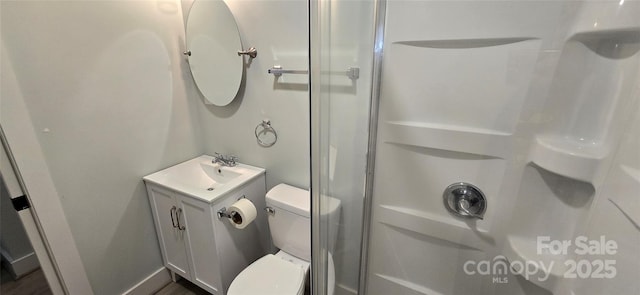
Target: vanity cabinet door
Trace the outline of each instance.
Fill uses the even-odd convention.
[[[216,249],[216,244],[213,225],[213,215],[210,204],[188,197],[179,197],[180,208],[182,208],[182,213],[180,217],[180,223],[186,225],[186,234],[185,238],[190,261],[192,282],[206,290],[215,294],[222,294],[220,278],[220,268],[218,256]]]
[[[190,280],[189,266],[187,258],[187,253],[185,245],[185,231],[178,228],[177,225],[178,209],[177,196],[172,193],[153,186],[147,186],[149,196],[154,218],[157,233],[165,265],[169,269],[182,277]]]

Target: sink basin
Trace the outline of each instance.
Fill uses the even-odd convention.
[[[240,163],[233,167],[228,167],[212,163],[213,156],[203,155],[144,177],[143,178],[145,182],[150,182],[169,189],[209,202],[213,202],[220,196],[234,189],[239,187],[264,173],[264,169]]]
[[[216,182],[216,184],[223,184],[227,183],[240,176],[242,176],[241,171],[238,171],[238,166],[230,167],[222,166],[218,164],[212,164],[210,160],[206,162],[199,163],[201,168],[210,179]]]

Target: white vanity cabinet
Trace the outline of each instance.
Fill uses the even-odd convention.
[[[145,181],[161,250],[165,266],[172,272],[172,277],[179,276],[214,294],[225,294],[234,277],[251,263],[266,253],[269,249],[268,229],[264,210],[265,182],[264,172],[248,182],[221,195],[210,201],[169,188],[150,181],[145,177]],[[217,212],[224,207],[228,208],[240,198],[247,198],[253,202],[257,209],[258,215],[255,221],[243,229],[236,229],[227,218],[218,219]]]

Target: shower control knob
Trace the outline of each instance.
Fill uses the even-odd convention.
[[[451,185],[446,188],[443,194],[444,204],[448,211],[458,217],[483,219],[487,204],[486,198],[481,190],[475,186],[469,183],[459,182]]]

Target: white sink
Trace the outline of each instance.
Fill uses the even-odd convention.
[[[239,163],[233,167],[227,167],[212,163],[212,156],[203,155],[144,177],[143,178],[145,182],[150,182],[175,191],[183,193],[208,202],[213,202],[217,198],[230,191],[241,186],[251,180],[264,173],[265,169]]]

